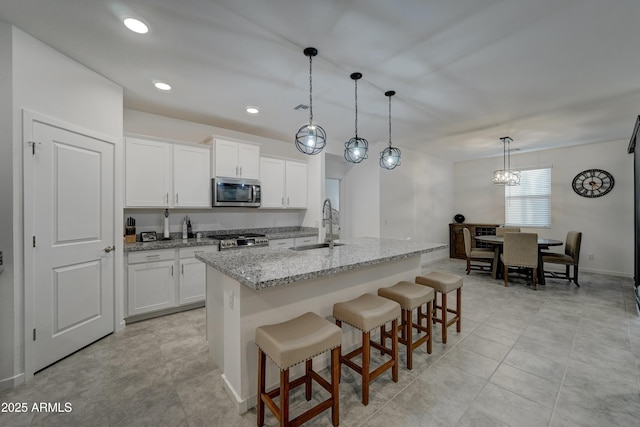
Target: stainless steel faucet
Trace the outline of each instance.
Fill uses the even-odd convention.
[[[323,217],[323,223],[328,220],[328,237],[325,237],[325,241],[329,241],[329,248],[332,249],[334,248],[333,235],[333,223],[332,208],[330,200],[328,198],[324,201],[322,213]],[[326,216],[326,209],[328,205],[328,219]]]

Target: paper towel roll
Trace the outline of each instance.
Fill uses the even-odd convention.
[[[166,217],[164,219],[164,225],[163,236],[164,238],[168,238],[170,237],[169,230],[169,219],[170,218]]]

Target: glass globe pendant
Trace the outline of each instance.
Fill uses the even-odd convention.
[[[345,143],[345,149],[344,156],[347,161],[353,163],[359,163],[368,157],[368,142],[366,139],[358,137],[357,124],[357,81],[362,77],[362,73],[353,73],[349,76],[355,81],[355,136]]]
[[[379,162],[381,167],[385,169],[391,170],[395,168],[400,165],[401,155],[401,150],[398,148],[392,147],[391,136],[391,97],[395,95],[395,91],[388,91],[384,93],[389,99],[389,146],[383,150],[380,154],[380,158]]]
[[[305,55],[309,57],[309,123],[302,126],[295,135],[295,143],[298,150],[307,155],[314,155],[320,153],[326,144],[326,133],[323,128],[313,123],[312,96],[312,57],[317,55],[318,51],[314,47],[309,47],[303,50]]]

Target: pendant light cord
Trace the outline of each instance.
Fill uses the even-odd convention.
[[[391,96],[389,96],[389,147],[393,146],[392,145],[391,134]]]
[[[356,141],[358,138],[358,107],[357,88],[357,79],[355,79],[355,127],[355,135]]]
[[[313,121],[312,96],[312,55],[310,55],[309,58],[310,62],[309,67],[309,92],[310,100],[309,104],[310,114],[310,119],[309,121],[311,125]]]

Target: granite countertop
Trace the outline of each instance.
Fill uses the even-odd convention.
[[[299,251],[277,248],[251,248],[213,253],[196,254],[196,258],[247,286],[256,290],[272,287],[303,280],[350,270],[362,267],[416,256],[425,253],[448,248],[448,244],[417,242],[419,241],[373,238],[358,238],[340,241],[344,246],[337,246],[332,250],[327,248]]]
[[[217,245],[219,241],[210,237],[183,239],[179,238],[179,233],[172,233],[172,240],[160,240],[153,242],[147,242],[125,243],[123,247],[125,253],[128,252],[156,250],[180,248],[198,246]],[[318,228],[304,227],[277,227],[279,228],[247,229],[221,230],[204,232],[205,237],[213,233],[239,234],[246,233],[256,233],[265,234],[269,240],[294,238],[298,237],[317,236],[318,232]]]

